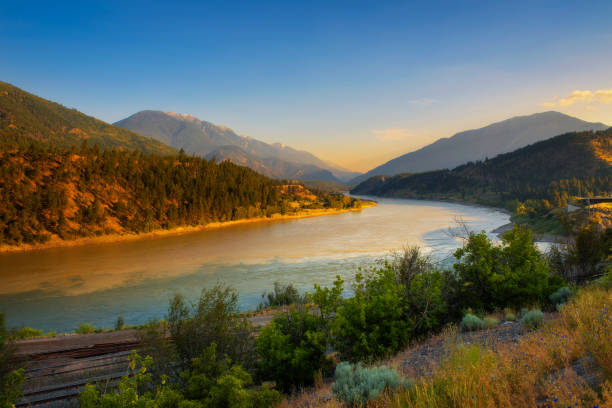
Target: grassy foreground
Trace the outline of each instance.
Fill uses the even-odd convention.
[[[432,368],[432,375],[419,378],[393,391],[388,391],[377,400],[369,400],[365,406],[372,407],[534,407],[612,407],[612,293],[610,284],[598,283],[579,290],[571,301],[560,307],[559,317],[522,336],[518,343],[481,345],[463,344],[448,346],[446,358]],[[307,396],[323,395],[330,389],[322,385],[317,391],[306,393],[284,402],[284,406],[304,406],[339,407],[346,406],[334,397],[325,402],[316,402]]]

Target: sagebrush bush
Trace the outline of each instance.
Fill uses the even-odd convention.
[[[462,318],[460,325],[461,331],[472,331],[481,330],[485,328],[485,322],[477,316],[469,313]]]
[[[514,313],[510,312],[506,312],[504,319],[507,321],[516,321],[516,315]]]
[[[566,287],[561,287],[556,291],[549,296],[549,299],[554,306],[557,306],[565,303],[570,299],[573,294],[573,292],[570,288]]]
[[[524,314],[520,321],[522,326],[526,329],[531,330],[538,328],[543,322],[544,315],[539,309],[534,309]]]
[[[387,389],[393,390],[404,384],[397,372],[384,366],[367,368],[358,363],[353,365],[347,362],[342,362],[336,367],[335,374],[335,381],[332,385],[332,390],[338,399],[351,406],[361,405],[365,403],[369,400],[375,400]]]
[[[497,318],[491,317],[485,317],[483,320],[484,327],[487,329],[493,328],[498,326],[499,325],[499,321]]]

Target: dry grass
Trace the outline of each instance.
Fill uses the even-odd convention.
[[[546,323],[543,328],[525,335],[515,344],[482,345],[447,342],[447,356],[433,370],[432,375],[419,378],[413,386],[407,389],[386,395],[379,400],[370,402],[368,407],[411,407],[420,408],[455,407],[459,408],[518,407],[612,407],[612,292],[598,287],[589,287],[579,291],[575,297],[560,310],[558,319]],[[329,383],[313,391],[306,391],[284,403],[284,407],[341,407],[342,403],[330,397]],[[594,361],[594,366],[585,372],[578,373],[581,361]]]

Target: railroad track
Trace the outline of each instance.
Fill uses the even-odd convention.
[[[85,384],[105,384],[110,387],[114,387],[120,378],[127,373],[128,365],[128,358],[130,351],[138,347],[139,341],[129,336],[117,342],[88,344],[89,338],[83,342],[75,341],[74,336],[70,338],[66,339],[59,338],[42,345],[33,344],[35,353],[29,353],[27,349],[33,347],[32,343],[24,342],[22,354],[27,356],[26,373],[26,382],[23,392],[23,397],[15,403],[16,407],[58,407],[71,406],[85,388]],[[48,347],[47,351],[40,351],[44,347]]]
[[[105,384],[109,387],[114,387],[122,376],[126,375],[128,368],[128,357],[131,350],[138,349],[140,344],[139,336],[135,330],[123,330],[121,331],[80,335],[70,335],[51,338],[38,338],[20,341],[18,354],[26,359],[26,381],[23,391],[23,397],[15,403],[16,407],[32,407],[49,408],[74,406],[79,394],[84,390],[86,384]],[[259,329],[271,321],[272,315],[261,315],[249,317],[256,336]]]

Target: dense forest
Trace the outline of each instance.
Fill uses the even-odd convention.
[[[302,185],[287,185],[267,178],[249,169],[226,162],[219,163],[185,155],[169,156],[148,155],[138,151],[103,150],[96,146],[90,147],[85,143],[78,149],[62,150],[35,143],[26,148],[19,147],[0,151],[0,245],[43,242],[55,237],[66,239],[114,233],[138,233],[189,225],[199,225],[213,222],[294,213],[305,209],[324,208],[344,208],[360,205],[357,199],[305,189]]]
[[[520,215],[541,215],[555,208],[565,206],[572,197],[606,195],[612,191],[612,129],[607,131],[571,133],[562,135],[480,162],[471,162],[451,170],[442,170],[412,174],[404,174],[391,177],[378,176],[370,178],[353,189],[351,193],[393,197],[457,200],[502,207],[515,211]]]
[[[173,148],[153,139],[142,136],[136,133],[107,123],[56,103],[44,99],[24,91],[7,83],[0,81],[0,147],[4,148],[17,146],[26,147],[33,141],[52,145],[56,147],[69,148],[74,146],[78,147],[83,140],[87,140],[91,146],[95,144],[103,148],[118,148],[124,150],[138,150],[147,153],[162,154],[174,154],[178,152]]]

